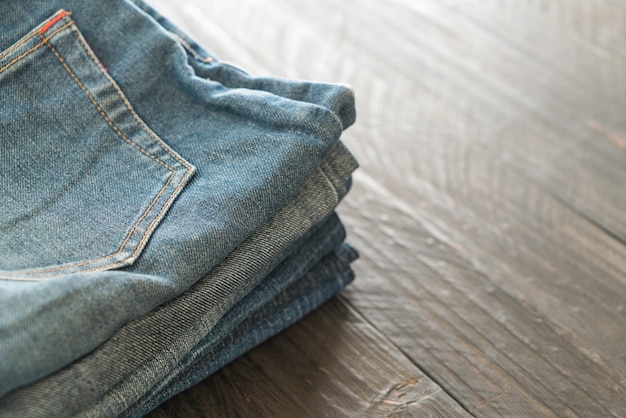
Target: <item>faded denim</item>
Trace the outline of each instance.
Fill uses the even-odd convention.
[[[321,255],[333,247],[344,238],[344,231],[337,217],[333,216],[321,226],[311,223],[326,216],[320,211],[325,201],[330,205],[333,200],[323,199],[322,191],[327,187],[325,183],[311,185],[307,184],[299,195],[204,278],[194,285],[191,289],[167,304],[125,325],[94,351],[61,370],[39,381],[15,391],[0,399],[0,416],[19,416],[25,413],[29,416],[67,416],[82,410],[90,410],[99,399],[99,408],[113,403],[120,413],[141,396],[160,378],[173,369],[189,350],[207,335],[225,312],[224,306],[231,306],[253,289],[281,260],[296,251],[296,255],[285,261],[274,282],[285,281],[285,286],[302,275]],[[341,146],[328,159],[334,162],[350,162],[351,158]],[[242,309],[235,314],[242,318],[251,312]],[[339,177],[336,171],[327,171],[331,178],[336,181]],[[344,164],[335,168],[348,177]],[[343,195],[347,190],[344,186],[339,192]],[[334,164],[325,164],[329,169]],[[328,211],[332,211],[332,206],[327,206]]]
[[[243,354],[296,322],[336,294],[354,279],[349,265],[358,255],[348,244],[342,244],[336,250],[329,254],[302,278],[278,295],[273,295],[271,300],[259,308],[240,322],[241,318],[236,314],[237,307],[231,310],[217,325],[211,332],[179,365],[170,375],[163,379],[121,416],[128,417],[139,417],[153,409],[173,396],[191,387]],[[264,287],[249,294],[250,299],[255,298],[255,302],[244,299],[242,304],[253,303],[258,307],[259,296],[265,292],[273,292],[273,284],[265,280],[259,287]]]
[[[3,203],[0,209],[0,278],[0,395],[40,378],[94,349],[124,324],[183,292],[205,275],[284,206],[317,170],[335,145],[342,130],[354,122],[353,92],[345,86],[253,78],[192,48],[139,7],[127,1],[38,1],[0,2],[0,197]]]
[[[320,258],[344,239],[344,230],[336,216],[332,216],[311,235],[287,251],[294,252],[250,293],[213,326],[214,312],[207,303],[210,299],[211,283],[206,280],[200,281],[184,294],[147,316],[132,322],[115,333],[112,338],[92,353],[60,371],[40,381],[11,393],[0,401],[0,416],[72,416],[77,414],[88,416],[116,416],[131,406],[158,383],[169,381],[168,376],[174,377],[198,359],[207,345],[213,346],[238,324],[275,298],[288,287],[306,274]],[[323,263],[315,267],[314,272],[332,270],[336,264]],[[342,258],[342,270],[354,257],[356,253],[352,252]]]

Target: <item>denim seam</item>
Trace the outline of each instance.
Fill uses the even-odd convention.
[[[117,251],[108,255],[82,262],[67,264],[61,266],[27,270],[27,271],[12,272],[13,275],[24,276],[63,270],[82,266],[105,260],[121,253],[138,226],[152,209],[158,200],[168,188],[177,172],[177,170],[164,163],[127,138],[123,134],[113,123],[93,96],[81,82],[55,48],[48,42],[51,37],[74,23],[74,21],[70,21],[47,37],[43,36],[42,32],[33,32],[22,44],[36,34],[40,36],[42,42],[7,65],[10,65],[42,45],[46,45],[54,54],[67,72],[89,99],[112,129],[126,142],[130,144],[141,152],[160,164],[171,172],[167,181],[128,233]],[[189,165],[179,159],[165,148],[157,141],[164,150],[188,169],[179,182],[177,187],[147,228],[132,254],[122,260],[112,264],[97,267],[82,271],[86,272],[113,268],[123,264],[137,255],[141,250],[147,239],[151,234],[155,223],[159,221],[162,215],[185,182],[186,177],[190,175]],[[114,82],[112,85],[118,93],[136,121],[141,122],[137,115],[132,110],[129,103],[125,99],[118,86]],[[74,30],[72,32],[93,61],[95,58],[85,46],[79,35]],[[17,280],[37,280],[51,276],[39,276],[35,278],[27,278],[21,277]],[[144,124],[140,123],[141,127],[155,140],[154,136],[147,130]],[[102,72],[102,66],[95,60],[98,67]],[[111,81],[110,77],[106,79]]]
[[[160,148],[173,158],[185,168],[186,172],[180,180],[176,188],[165,203],[157,215],[148,227],[146,232],[142,238],[134,252],[128,258],[135,257],[144,244],[156,222],[158,222],[163,213],[179,193],[180,190],[186,182],[188,177],[193,173],[193,168],[189,163],[172,152],[163,142],[143,121],[137,114],[132,106],[117,84],[107,72],[86,42],[77,30],[72,30],[72,33],[90,58],[98,67],[114,89],[115,89],[126,108],[136,122]],[[146,215],[152,207],[156,200],[167,187],[177,170],[173,169],[172,178],[171,176],[166,185],[153,201],[153,202],[138,222],[137,222],[116,254],[122,251],[123,247],[130,237],[136,227]],[[124,263],[126,259],[111,265],[107,266],[107,268],[115,267]],[[87,272],[97,270],[102,268],[93,268],[95,269],[86,270]]]
[[[29,271],[14,272],[11,274],[18,275],[27,275],[51,272],[62,270],[72,267],[78,267],[107,259],[119,254],[123,251],[128,241],[137,227],[143,220],[154,206],[156,202],[163,194],[170,184],[177,171],[149,154],[144,150],[124,136],[108,117],[97,102],[93,96],[84,86],[53,46],[40,33],[39,35],[42,39],[42,43],[49,47],[65,69],[98,110],[101,115],[120,137],[168,169],[171,173],[167,181],[142,215],[129,232],[117,251],[106,256],[77,263],[67,264],[62,266],[27,270]],[[103,266],[91,269],[86,271],[93,271],[105,268],[110,268],[124,263],[127,259],[135,256],[142,247],[155,222],[159,217],[167,206],[171,198],[170,197],[159,213],[151,223],[147,229],[134,252],[127,258],[111,265]],[[184,183],[181,181],[178,187]],[[35,280],[42,278],[38,276]]]
[[[165,147],[162,142],[145,124],[138,116],[117,84],[107,73],[97,58],[76,30],[72,30],[72,32],[90,58],[101,70],[103,74],[117,92],[120,98],[131,115],[144,131],[168,154],[187,169],[191,169],[191,165],[177,156]],[[73,19],[44,38],[43,34],[39,28],[44,26],[48,22],[52,21],[59,13],[56,14],[42,23],[28,35],[0,55],[0,59],[6,56],[37,34],[42,38],[42,42],[38,44],[13,60],[0,69],[0,73],[4,72],[9,67],[22,59],[46,43],[50,46],[47,41],[61,31],[74,24]],[[130,143],[137,148],[143,153],[158,162],[166,168],[171,169],[168,165],[148,153],[139,146],[124,136],[109,120],[102,111],[100,107],[95,100],[91,100],[92,96],[87,90],[82,87],[82,83],[77,82],[90,99],[112,128],[126,141]],[[54,53],[64,66],[66,65],[56,52]],[[70,16],[72,12],[66,12],[63,17]],[[70,75],[74,74],[70,71]]]
[[[204,58],[195,51],[188,42],[175,33],[171,32],[164,28],[165,31],[179,43],[180,43],[182,47],[196,59],[204,63],[208,63],[212,61],[211,57]]]
[[[164,162],[149,153],[144,149],[125,136],[113,123],[93,96],[90,91],[86,89],[82,83],[75,74],[69,67],[65,61],[51,44],[47,40],[42,38],[42,42],[49,47],[65,69],[83,92],[87,95],[89,99],[111,128],[126,142],[130,144],[145,155],[154,160],[167,169],[174,173],[177,171]]]
[[[0,54],[0,59],[1,59],[8,55],[20,46],[25,43],[38,33],[41,29],[38,28],[43,27],[52,20],[58,15],[58,11],[57,13],[39,25],[28,34],[12,46],[7,49]],[[68,16],[72,14],[71,12],[66,12],[65,16]],[[54,32],[56,33],[58,30],[62,30],[64,28],[61,28]],[[50,35],[51,37],[54,33]]]
[[[5,65],[4,67],[0,68],[0,74],[6,70],[15,63],[19,61],[24,58],[37,49],[45,44],[44,40],[43,38],[41,42],[30,49],[26,51]],[[0,59],[10,54],[14,50],[29,40],[38,33],[41,37],[42,36],[38,31],[34,32],[26,38],[19,42],[19,45],[15,45],[8,51],[1,56],[0,55]],[[65,29],[75,22],[71,21],[56,30],[44,39],[46,41],[59,32]]]
[[[94,63],[100,68],[104,75],[118,94],[127,109],[133,118],[150,137],[154,141],[168,154],[187,169],[191,169],[191,166],[185,161],[181,159],[164,146],[162,142],[147,126],[136,113],[134,109],[115,81],[110,76],[107,71],[105,71],[102,65],[86,42],[76,30],[71,31],[87,54]]]
[[[339,197],[339,193],[335,184],[331,179],[331,177],[327,174],[326,170],[329,169],[328,163],[324,161],[324,163],[320,165],[320,172],[325,179],[332,187],[330,188],[334,194],[333,199],[334,197],[334,205],[337,206],[340,200]]]

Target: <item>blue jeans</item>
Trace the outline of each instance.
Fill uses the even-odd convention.
[[[75,2],[69,11],[60,10],[66,1],[0,2],[0,122],[2,138],[0,153],[0,231],[0,395],[49,374],[97,347],[125,323],[144,314],[188,289],[260,228],[316,174],[337,142],[342,130],[355,121],[352,90],[344,86],[253,77],[219,61],[168,28],[145,7],[123,0]],[[233,301],[220,308],[227,311]]]
[[[201,342],[177,369],[161,381],[122,415],[128,417],[140,417],[173,396],[189,388],[248,351],[291,325],[332,297],[353,280],[353,274],[348,265],[357,254],[347,244],[343,244],[317,264],[312,270],[281,294],[276,296],[235,326],[236,321],[230,311],[218,324],[208,337]]]
[[[111,416],[118,415],[148,394],[158,392],[205,355],[208,349],[222,343],[228,344],[227,352],[240,353],[252,347],[246,344],[239,346],[226,342],[225,338],[235,327],[253,317],[259,317],[265,304],[279,310],[286,298],[280,294],[303,277],[312,282],[334,277],[337,273],[343,271],[357,254],[348,247],[339,247],[337,254],[321,258],[344,240],[345,232],[337,216],[334,215],[284,252],[286,259],[262,279],[250,278],[254,282],[260,282],[248,295],[217,319],[211,293],[213,277],[204,278],[182,295],[147,315],[129,323],[116,332],[110,339],[95,350],[67,367],[39,381],[11,393],[0,400],[0,416],[70,416],[81,413],[93,416]],[[295,286],[303,292],[310,287]],[[283,328],[272,328],[276,332]]]

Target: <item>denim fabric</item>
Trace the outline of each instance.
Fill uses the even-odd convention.
[[[298,239],[310,233],[313,226],[323,220],[334,208],[336,204],[347,191],[347,186],[350,174],[356,167],[356,162],[340,142],[321,166],[322,170],[311,178],[294,198],[249,238],[245,241],[203,279],[207,296],[202,300],[211,314],[206,325],[216,322],[222,314],[242,297],[285,256],[286,249]],[[121,350],[114,339],[109,344],[111,350],[97,350],[105,357],[113,352],[116,357]],[[91,359],[103,367],[111,358]],[[141,330],[146,324],[136,321],[132,328]],[[67,405],[70,391],[63,393],[63,405]],[[130,341],[138,341],[130,330]],[[84,400],[84,395],[76,391],[77,398]],[[55,387],[60,388],[60,384],[54,383]],[[0,399],[1,406],[6,399]]]
[[[142,0],[131,0],[141,9],[158,23],[167,34],[179,42],[185,49],[189,56],[189,64],[198,76],[218,82],[225,86],[236,88],[242,88],[260,90],[293,100],[315,104],[319,103],[319,91],[310,90],[306,83],[294,80],[279,79],[274,77],[251,77],[244,71],[231,64],[220,61],[167,19]],[[335,105],[334,108],[343,124],[349,125],[355,120],[354,108],[350,106],[339,106]],[[327,98],[329,104],[336,99]],[[208,60],[212,65],[206,65]]]
[[[185,293],[152,312],[127,324],[93,352],[54,374],[23,388],[17,390],[0,399],[0,416],[71,416],[81,412],[102,411],[101,416],[116,415],[130,406],[160,380],[179,368],[190,351],[202,340],[213,334],[212,330],[220,320],[215,308],[215,281],[226,276],[217,272],[197,283]],[[343,240],[345,232],[337,216],[333,215],[321,225],[317,226],[281,254],[281,258],[288,257],[269,274],[264,267],[259,266],[257,275],[249,274],[250,287],[261,281],[257,287],[227,313],[234,320],[241,321],[302,276],[326,254]],[[238,274],[232,271],[226,274]]]
[[[238,357],[291,325],[332,297],[354,279],[349,265],[358,255],[348,244],[343,244],[329,254],[302,278],[279,294],[275,294],[276,290],[273,286],[278,286],[282,289],[282,283],[273,283],[265,281],[241,303],[254,305],[256,310],[242,321],[234,307],[216,326],[205,339],[198,344],[170,375],[163,379],[121,416],[138,417],[146,413],[173,396],[196,384]],[[273,294],[269,299],[262,294]]]
[[[197,346],[139,400],[133,400],[130,410],[147,408],[142,404],[151,404],[150,409],[177,393],[191,386],[268,338],[276,334],[299,319],[322,302],[339,291],[351,280],[348,265],[356,256],[356,252],[343,248],[336,251],[349,253],[349,257],[340,260],[333,254],[318,262],[310,272],[296,277],[293,270],[295,266],[286,264],[279,274],[273,274],[253,291],[239,304],[225,315]],[[134,381],[125,381],[122,385],[106,395],[92,408],[81,412],[81,417],[96,417],[117,416],[123,409],[124,402],[129,405],[128,393],[137,393]],[[295,302],[298,297],[302,298],[307,302]],[[330,282],[320,289],[316,288],[325,282]],[[345,276],[335,277],[343,271]],[[244,331],[249,335],[241,336]],[[233,332],[236,328],[239,333]],[[312,268],[308,262],[307,267]]]
[[[120,326],[183,292],[207,273],[272,216],[314,175],[344,129],[354,122],[353,92],[345,86],[252,77],[215,59],[210,62],[139,7],[127,1],[38,1],[0,2],[0,197],[3,202],[0,212],[0,278],[0,395],[52,372],[98,346]]]

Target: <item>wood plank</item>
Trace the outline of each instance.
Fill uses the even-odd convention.
[[[411,416],[456,417],[469,416],[462,408],[400,353],[396,348],[344,301],[335,298],[297,324],[187,391],[173,398],[151,413],[151,418],[166,417],[212,416],[226,417],[255,416],[298,416],[311,417],[328,416]]]
[[[623,40],[618,35],[626,31],[624,6],[611,1],[551,2],[550,8],[535,2],[522,4],[514,8],[504,2],[452,2],[446,7],[453,7],[455,12],[449,15],[449,25],[466,34],[472,41],[467,43],[472,52],[467,61],[476,61],[481,58],[481,73],[471,74],[477,78],[488,78],[507,86],[509,90],[503,98],[509,106],[521,106],[528,112],[524,117],[509,121],[509,125],[494,133],[494,142],[511,150],[511,161],[567,204],[623,241],[625,236],[623,210],[626,199],[626,189],[621,176],[626,160],[626,145],[624,133],[626,128],[626,61],[623,56]],[[524,23],[514,25],[514,19]]]
[[[344,213],[347,224],[353,225],[351,239],[361,248],[362,260],[355,266],[358,279],[346,292],[351,303],[473,414],[480,410],[480,415],[565,416],[594,413],[603,416],[622,412],[626,394],[622,375],[614,367],[624,367],[619,353],[602,357],[596,353],[603,348],[597,342],[580,341],[581,327],[569,328],[559,326],[552,318],[536,309],[534,297],[543,298],[553,306],[552,314],[569,306],[533,287],[534,279],[510,270],[506,273],[490,269],[490,275],[481,271],[485,266],[475,266],[472,260],[465,259],[472,250],[446,239],[442,233],[432,234],[436,227],[394,196],[381,190],[376,182],[361,175],[356,178],[354,195],[347,203]],[[598,323],[594,327],[606,332],[620,351],[625,343],[623,322],[616,322],[610,327],[603,323],[604,317],[596,311]],[[515,293],[513,284],[526,287]],[[550,282],[548,275],[540,283]]]

